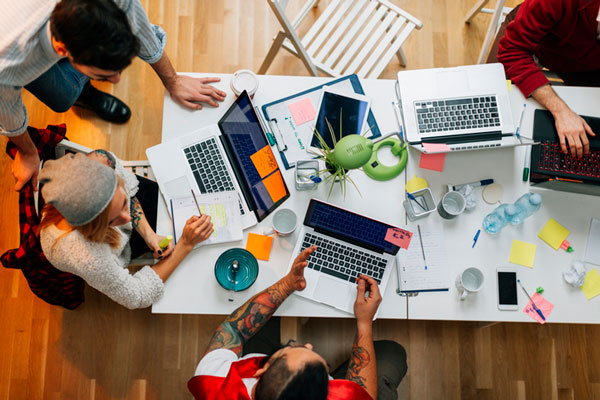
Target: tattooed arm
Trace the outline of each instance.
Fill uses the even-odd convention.
[[[357,334],[352,349],[349,366],[346,375],[346,379],[355,382],[364,387],[372,398],[376,400],[378,391],[377,380],[377,372],[375,355],[372,332],[372,321],[382,299],[377,283],[373,278],[362,275],[358,278],[357,291],[357,296],[354,308],[355,316],[357,320]],[[365,296],[366,291],[370,291],[368,297]]]
[[[307,260],[311,253],[316,250],[316,246],[312,246],[298,255],[289,273],[267,289],[257,294],[233,312],[216,330],[204,354],[216,349],[223,348],[233,351],[238,357],[242,355],[244,344],[263,327],[286,298],[296,290],[302,290],[307,286],[304,277],[304,269],[307,265]]]

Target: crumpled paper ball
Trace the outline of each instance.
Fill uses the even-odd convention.
[[[574,287],[578,288],[582,286],[584,282],[587,271],[582,261],[573,261],[569,269],[563,272],[563,277],[565,281]]]

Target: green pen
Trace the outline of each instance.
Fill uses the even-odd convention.
[[[524,165],[523,172],[523,181],[526,182],[528,181],[529,174],[530,168],[530,156],[531,158],[530,151],[531,153],[531,148],[525,150],[526,152]]]
[[[163,239],[159,244],[160,249],[164,251],[169,245],[173,239],[173,235],[169,235],[164,238]]]

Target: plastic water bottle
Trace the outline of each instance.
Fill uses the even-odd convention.
[[[540,195],[535,193],[526,193],[517,200],[514,204],[516,208],[516,213],[509,223],[516,225],[521,223],[528,217],[540,209],[541,205],[542,199]]]
[[[484,218],[483,222],[483,226],[486,232],[493,234],[499,233],[501,229],[509,223],[509,219],[511,219],[516,211],[513,205],[502,204]],[[511,207],[508,214],[507,212],[507,208]]]

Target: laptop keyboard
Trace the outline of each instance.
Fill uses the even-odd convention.
[[[452,99],[432,101],[420,101],[415,103],[419,133],[427,133],[447,131],[453,131],[478,128],[501,127],[497,103],[495,95],[490,96],[481,96],[469,98]]]
[[[252,155],[256,153],[255,146],[252,140],[248,135],[242,134],[232,134],[230,136],[233,146],[236,150],[243,168],[247,175],[249,182],[253,185],[261,181],[261,178],[255,166],[250,157]]]
[[[558,172],[565,174],[571,174],[574,178],[583,177],[600,178],[600,150],[592,151],[588,154],[584,154],[581,160],[568,154],[564,154],[561,150],[559,143],[552,141],[541,141],[539,149],[539,153],[538,168],[545,171]]]
[[[355,282],[357,277],[362,274],[372,277],[380,284],[383,276],[387,260],[356,249],[334,240],[329,239],[309,233],[305,233],[301,247],[301,251],[313,245],[317,245],[317,250],[313,252],[308,261],[308,268],[316,270],[346,281]]]
[[[231,177],[227,169],[221,153],[216,142],[217,138],[211,137],[191,146],[184,148],[184,153],[192,170],[195,179],[201,193],[211,193],[227,191],[236,191]],[[240,200],[239,205],[241,215],[245,214]]]

